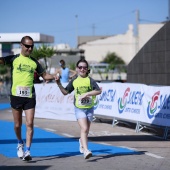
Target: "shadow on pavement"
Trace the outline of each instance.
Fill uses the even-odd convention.
[[[119,141],[164,141],[164,142],[166,141],[160,138],[154,138],[153,136],[145,135],[123,135],[121,136],[103,136],[89,137],[90,142],[91,141],[95,141],[93,142],[97,141],[100,142],[98,141],[102,142],[106,141],[107,142],[112,141],[110,142]]]
[[[102,149],[100,150],[92,150],[93,156],[89,159],[86,161],[95,162],[98,160],[105,159],[118,156],[134,155],[141,155],[145,153],[145,151],[130,152],[129,153],[125,152],[121,152],[113,154],[110,153],[110,150]],[[47,156],[37,157],[41,159],[37,159],[34,161],[30,161],[35,163],[37,162],[46,160],[50,160],[63,158],[75,156],[82,156],[82,159],[84,159],[83,154],[79,155],[81,154],[78,152],[68,152],[66,153],[53,155]],[[102,152],[106,153],[102,155],[102,154],[100,155],[96,154],[98,155],[94,154],[99,152],[102,153]],[[108,151],[108,155],[107,153]]]
[[[145,135],[125,135],[127,136],[123,135],[125,136],[102,136],[88,137],[89,141],[96,142],[107,142],[111,141],[109,142],[126,141],[161,141],[166,142],[166,141],[160,138],[155,138],[151,136]],[[34,138],[32,143],[50,143],[50,142],[52,143],[56,142],[54,143],[61,142],[76,142],[74,141],[79,139],[77,138],[67,138],[67,139],[64,137],[59,138],[61,137],[55,138],[51,138],[45,137],[47,138]],[[16,139],[3,139],[5,140],[0,140],[0,144],[16,144]],[[23,138],[24,142],[26,139]]]
[[[51,167],[52,166],[30,166],[24,165],[26,166],[0,166],[0,170],[16,170],[14,169],[19,170],[32,170],[30,169],[35,170],[45,170]]]

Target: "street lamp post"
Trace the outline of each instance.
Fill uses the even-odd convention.
[[[76,21],[76,49],[78,45],[78,39],[77,41],[78,37],[78,15],[75,15]]]

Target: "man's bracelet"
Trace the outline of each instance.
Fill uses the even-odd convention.
[[[62,86],[62,84],[57,84],[58,86]]]

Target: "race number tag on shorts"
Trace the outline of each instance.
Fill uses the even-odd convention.
[[[78,96],[78,105],[81,106],[88,106],[92,104],[92,96],[81,99],[80,100],[80,96]]]
[[[30,87],[24,87],[26,86],[22,87],[24,86],[19,86],[16,88],[16,92],[17,94],[15,95],[22,97],[29,97],[30,95]]]

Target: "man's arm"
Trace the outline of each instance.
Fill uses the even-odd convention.
[[[45,72],[40,75],[44,80],[54,80],[56,78],[54,76]]]

